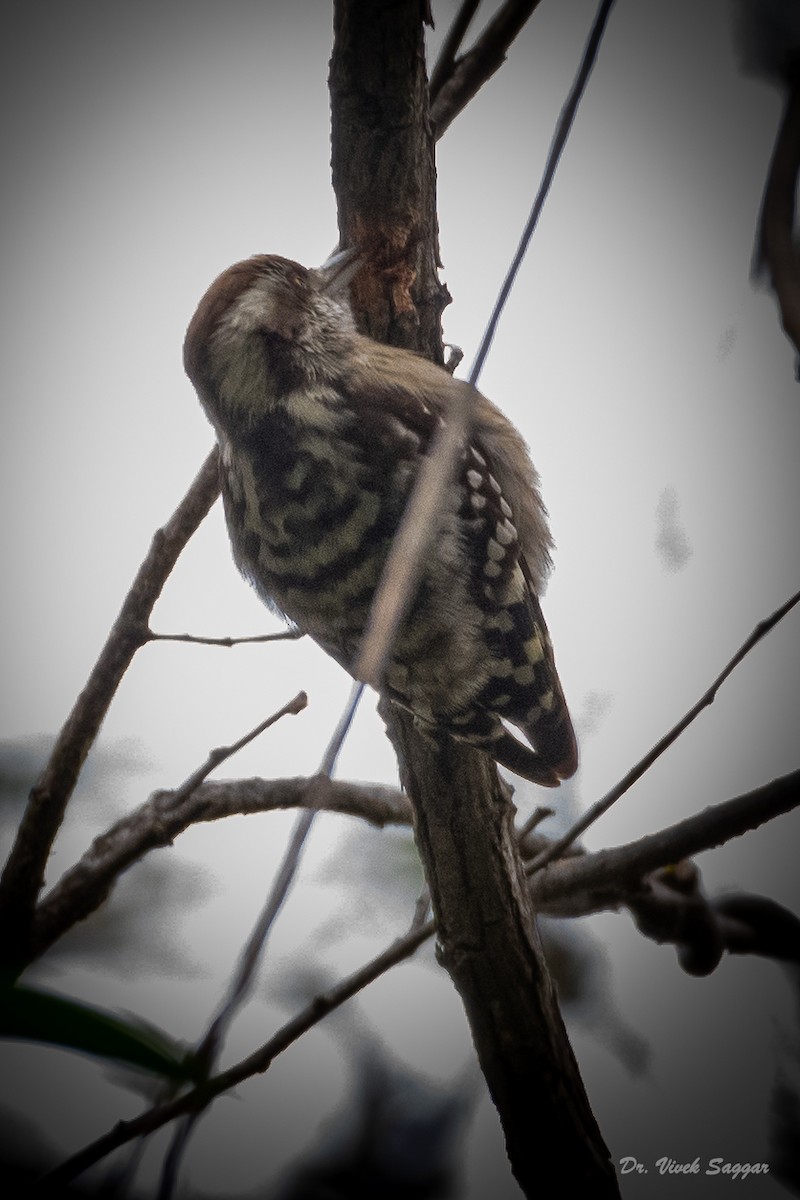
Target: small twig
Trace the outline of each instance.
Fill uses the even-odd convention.
[[[255,1075],[267,1070],[275,1058],[326,1016],[397,964],[412,955],[435,931],[432,919],[420,928],[403,936],[346,979],[313,1000],[254,1053],[175,1100],[153,1107],[133,1120],[120,1122],[108,1133],[87,1146],[41,1178],[33,1188],[36,1194],[49,1194],[60,1185],[73,1178],[116,1149],[138,1137],[148,1135],[176,1118],[205,1107],[219,1095]]]
[[[148,617],[181,552],[215,501],[219,491],[217,448],[206,460],[187,493],[167,523],[154,536],[149,551],[139,569],[95,665],[57,739],[47,765],[32,790],[0,883],[0,939],[3,943],[0,957],[9,968],[17,968],[28,959],[30,933],[37,897],[41,889],[48,857],[84,762],[121,681],[133,657],[146,640]]]
[[[303,851],[323,797],[321,788],[315,801],[298,816],[280,866],[264,906],[244,947],[234,974],[221,1005],[198,1046],[194,1056],[201,1070],[210,1073],[217,1059],[229,1027],[250,992],[263,958],[269,934],[285,902],[299,867]],[[164,1162],[157,1200],[168,1200],[173,1195],[182,1158],[195,1127],[205,1109],[205,1104],[188,1113],[176,1128]],[[349,700],[323,756],[318,778],[329,780],[358,705],[364,686],[355,682]]]
[[[151,850],[169,844],[188,827],[196,822],[220,819],[238,812],[266,811],[302,805],[304,790],[309,790],[310,780],[242,780],[235,784],[203,782],[214,768],[283,716],[301,711],[305,703],[305,693],[301,694],[233,746],[212,751],[205,762],[177,790],[156,792],[142,805],[96,837],[82,857],[63,875],[37,907],[31,938],[31,959],[39,957],[70,928],[96,910],[105,901],[121,874]],[[382,811],[390,820],[391,799],[377,791],[373,798],[375,819],[380,821]],[[344,789],[330,803],[346,806],[350,800],[358,812],[361,797]],[[371,806],[365,795],[362,807],[368,812]]]
[[[555,810],[551,807],[545,806],[537,806],[517,831],[517,838],[521,842],[544,820],[554,815]]]
[[[304,812],[300,817],[269,900],[243,951],[225,1000],[194,1055],[199,1070],[210,1071],[216,1059],[225,1031],[250,988],[268,932],[285,898],[298,861],[305,833],[298,839],[298,830],[305,820],[307,833],[314,813]],[[230,747],[223,747],[211,752],[205,764],[195,772],[175,794],[175,803],[180,804],[194,792],[212,770],[251,741],[283,715],[300,711],[307,705],[307,696],[302,692],[282,710]],[[159,1186],[158,1200],[167,1200],[173,1194],[181,1160],[200,1114],[198,1110],[187,1115],[176,1128],[165,1159]]]
[[[449,64],[443,63],[441,71],[437,68],[436,92],[431,94],[431,118],[436,138],[441,137],[457,115],[462,111],[484,83],[498,70],[505,60],[507,51],[537,6],[540,0],[505,0],[470,50],[457,61],[451,56]],[[464,36],[462,32],[458,39],[458,45]]]
[[[294,629],[269,634],[240,637],[228,637],[216,638],[187,634],[168,634],[158,633],[148,630],[145,641],[150,642],[176,642],[232,648],[239,645],[265,643],[290,640],[298,640],[304,636],[302,631]]]
[[[429,93],[431,104],[435,99],[444,83],[449,79],[453,71],[457,54],[473,18],[480,5],[480,0],[462,0],[462,3],[444,39],[435,65],[429,80]]]
[[[569,830],[529,863],[526,868],[528,875],[539,870],[559,856],[615,803],[654,763],[676,740],[704,709],[712,704],[720,687],[756,644],[779,623],[800,600],[800,591],[791,597],[769,617],[759,623],[708,689],[676,725],[603,797],[590,807],[587,811]]]
[[[539,869],[530,883],[534,904],[557,915],[581,915],[626,902],[632,886],[637,887],[643,876],[650,872],[714,848],[800,806],[800,771],[795,771],[756,789],[710,807],[658,832],[623,845],[561,859],[546,869]]]
[[[704,851],[796,807],[800,801],[800,771],[751,792],[727,801],[656,834],[627,845],[561,860],[529,882],[536,911],[582,915],[625,903],[629,888],[646,873],[686,856]],[[62,1163],[41,1180],[36,1191],[45,1192],[74,1177],[122,1145],[140,1136],[145,1136],[182,1115],[203,1108],[217,1096],[254,1075],[267,1070],[274,1058],[333,1010],[411,954],[436,931],[433,919],[416,929],[414,920],[411,931],[346,979],[314,1000],[253,1054],[174,1101],[154,1107],[130,1121],[118,1123],[114,1129]],[[575,895],[600,897],[575,910],[572,902]],[[620,886],[619,875],[626,881]]]
[[[282,907],[298,869],[303,848],[314,820],[324,799],[324,788],[312,789],[310,804],[298,817],[282,862],[264,907],[243,951],[238,968],[223,1004],[201,1043],[198,1052],[200,1059],[210,1066],[215,1059],[229,1024],[249,991],[262,956],[268,935]],[[325,752],[317,779],[330,781],[339,752],[352,720],[363,686],[355,683],[349,702]]]
[[[100,906],[121,873],[150,850],[170,843],[194,823],[221,820],[233,815],[245,815],[315,805],[329,811],[356,817],[383,828],[388,824],[411,825],[412,811],[406,795],[397,788],[324,779],[318,776],[268,780],[258,778],[204,782],[193,794],[192,806],[174,807],[171,793],[159,793],[98,837],[80,861],[66,873],[42,901],[35,926],[34,947],[37,957],[78,921]],[[563,857],[545,873],[539,872],[531,879],[536,909],[557,916],[585,915],[605,905],[605,898],[584,900],[582,890],[591,884],[589,865],[574,876],[556,876],[567,860]],[[724,809],[711,808],[706,822],[708,840],[699,849],[707,849],[760,823],[758,808],[735,830],[725,823],[718,834],[715,823],[718,818],[726,821]],[[699,852],[697,845],[690,851],[684,843],[669,843],[658,866],[665,865],[686,854]],[[551,843],[540,834],[527,846],[531,833],[524,824],[517,835],[529,858],[535,846],[546,849]],[[581,858],[588,864],[597,860],[584,852]]]
[[[628,847],[560,862],[556,871],[537,876],[533,886],[536,905],[540,910],[558,903],[557,893],[574,895],[576,888],[599,887],[605,878],[607,886],[612,886],[614,876],[621,871],[629,876],[720,843],[797,804],[797,777],[788,777],[745,797],[740,797],[671,829]],[[72,1160],[74,1170],[58,1178],[68,1178],[122,1143],[210,1100],[248,1074],[232,1078],[227,1072],[189,1095],[118,1128],[86,1151],[91,1155],[82,1166],[80,1156]],[[749,651],[800,599],[799,592],[756,628],[695,707],[655,748],[660,753],[672,742],[701,709],[712,702],[717,689]],[[363,970],[368,978],[350,991],[347,983],[331,994],[340,998],[323,1010],[327,1012],[405,955],[395,958],[396,945]],[[542,864],[567,848],[562,838],[535,861]],[[418,934],[410,953],[434,930],[430,921]],[[265,1070],[277,1051],[273,1039],[267,1061],[249,1071]],[[155,1112],[161,1115],[150,1127],[140,1127]],[[374,974],[375,962],[386,964]],[[307,1019],[308,1011],[295,1020]],[[253,1055],[247,1062],[252,1067]],[[298,1029],[294,1037],[305,1030]],[[58,1170],[68,1170],[68,1164]],[[265,1053],[264,1046],[257,1056]]]
[[[298,714],[304,710],[308,703],[306,692],[301,691],[289,702],[235,742],[227,746],[220,746],[210,751],[205,761],[176,789],[170,793],[170,806],[176,809],[183,805],[186,800],[195,793],[211,772],[254,740],[284,716]]]
[[[302,811],[296,822],[293,832],[266,902],[240,956],[240,959],[224,1000],[197,1049],[196,1056],[201,1064],[209,1069],[215,1061],[230,1023],[249,992],[262,957],[268,935],[284,903],[299,865],[302,850],[317,810],[307,809]]]

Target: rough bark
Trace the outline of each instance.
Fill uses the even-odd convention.
[[[383,705],[388,731],[398,752],[402,780],[413,802],[417,843],[431,891],[438,926],[439,954],[463,1000],[479,1059],[502,1122],[512,1169],[527,1196],[576,1193],[601,1197],[619,1195],[609,1155],[591,1111],[565,1031],[531,911],[512,827],[513,808],[488,757],[443,738],[439,745],[421,737],[408,716],[391,705]],[[423,11],[419,0],[336,0],[334,24],[335,40],[330,72],[333,176],[343,245],[359,244],[369,264],[353,297],[357,320],[372,336],[442,359],[440,318],[447,294],[435,277],[438,258],[434,155],[423,44]]]
[[[590,1107],[559,1010],[557,996],[545,962],[513,830],[514,806],[488,757],[443,738],[438,746],[420,738],[407,714],[384,706],[389,732],[398,752],[402,781],[412,797],[416,840],[423,861],[437,923],[437,956],[450,975],[464,1003],[479,1061],[501,1120],[512,1169],[526,1196],[575,1195],[603,1198],[620,1195],[608,1153]]]
[[[410,348],[442,362],[441,312],[449,301],[448,290],[437,281],[438,233],[435,199],[434,139],[430,125],[423,34],[423,7],[419,0],[365,2],[334,4],[334,46],[329,75],[332,110],[332,176],[338,204],[341,245],[361,247],[373,270],[361,272],[354,284],[354,303],[364,331],[379,341]]]

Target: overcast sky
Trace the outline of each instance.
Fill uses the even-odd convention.
[[[580,732],[582,769],[560,803],[578,810],[606,791],[699,696],[754,626],[799,587],[797,531],[800,414],[792,358],[771,300],[748,277],[761,190],[781,107],[777,91],[737,73],[727,3],[618,3],[534,242],[480,382],[523,431],[540,474],[558,548],[545,606],[564,687]],[[318,265],[338,239],[329,168],[327,66],[332,40],[327,3],[174,3],[27,5],[10,17],[0,56],[3,187],[2,253],[3,505],[2,737],[53,734],[68,713],[155,529],[172,511],[212,444],[212,434],[180,365],[184,329],[205,287],[223,267],[254,252],[275,252]],[[470,362],[528,210],[596,6],[573,0],[541,5],[501,71],[447,132],[438,149],[442,275],[453,296],[444,331]],[[106,751],[138,759],[136,775],[119,777],[110,812],[184,779],[214,745],[234,740],[304,687],[312,705],[239,756],[235,773],[277,775],[313,772],[350,688],[347,677],[310,644],[224,650],[158,645],[140,651],[103,728]],[[626,1076],[587,1040],[576,1042],[614,1155],[657,1152],[665,1122],[689,1157],[713,1150],[675,1111],[699,1053],[688,1031],[698,1029],[717,1086],[737,1033],[726,1026],[714,1042],[717,1007],[733,992],[742,998],[741,1029],[751,1029],[750,998],[767,987],[779,1014],[790,1002],[770,964],[725,964],[722,982],[678,979],[671,950],[643,944],[623,917],[599,923],[615,947],[616,989],[627,1017],[648,1037],[672,1017],[658,1076],[631,1099]],[[628,840],[796,767],[799,618],[795,613],[737,670],[712,708],[586,839],[591,847]],[[59,986],[150,1016],[180,1036],[197,1036],[258,904],[290,817],[186,835],[175,858],[211,863],[218,891],[188,930],[214,965],[194,980],[119,979],[76,968]],[[186,551],[154,614],[159,631],[241,635],[278,628],[235,572],[218,506]],[[708,889],[738,886],[796,904],[796,815],[701,859]],[[394,760],[369,698],[340,760],[339,775],[394,781]],[[406,996],[426,995],[427,1012],[452,1014],[422,969],[411,969]],[[731,1127],[713,1085],[695,1082],[697,1111],[717,1111],[719,1134]],[[417,1019],[402,1044],[411,1061],[429,1058],[432,1018],[424,1038]],[[54,877],[86,839],[76,818],[53,862]],[[299,944],[309,918],[297,902],[278,944]],[[64,1136],[79,1143],[111,1123],[107,1111]],[[754,1062],[768,1042],[772,1008],[759,1010]],[[750,1161],[765,1154],[763,1129],[753,1144],[720,1149]],[[457,5],[434,2],[437,44]],[[242,1155],[242,1188],[260,1177],[246,1150]],[[330,847],[317,838],[309,861],[322,870]],[[205,1186],[223,1188],[199,1148]],[[236,1042],[241,1053],[257,1038],[257,1023]],[[747,1062],[727,1094],[746,1091]],[[520,805],[538,798],[523,784]]]

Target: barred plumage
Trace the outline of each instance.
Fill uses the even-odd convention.
[[[346,275],[339,262],[315,272],[278,256],[256,256],[227,270],[210,286],[189,326],[184,350],[186,368],[220,442],[223,497],[235,561],[266,603],[316,640],[347,670],[353,663],[379,577],[422,458],[456,390],[469,387],[438,366],[410,352],[378,344],[356,332],[346,301],[339,298]],[[551,542],[536,476],[520,434],[488,400],[476,392],[473,428],[412,608],[401,626],[386,673],[384,690],[423,722],[480,747],[520,775],[550,787],[574,773],[578,761],[574,735],[537,596],[550,565]],[[503,721],[522,729],[533,749],[511,736]]]

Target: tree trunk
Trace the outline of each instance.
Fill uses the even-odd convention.
[[[528,1197],[576,1193],[600,1198],[620,1195],[609,1155],[590,1108],[560,1014],[533,917],[513,831],[513,806],[488,757],[443,736],[437,744],[420,736],[408,714],[385,702],[381,707],[399,759],[401,776],[415,810],[415,835],[430,889],[438,927],[439,957],[462,997],[480,1062],[503,1126],[512,1171]],[[342,245],[359,245],[371,270],[362,272],[352,300],[360,326],[374,338],[410,348],[442,361],[441,312],[449,296],[436,277],[438,250],[433,139],[429,118],[421,0],[336,0],[330,82],[332,113],[332,163]]]
[[[369,260],[372,270],[361,272],[354,282],[354,304],[363,331],[380,341],[414,350],[442,362],[441,313],[451,297],[437,278],[438,254],[434,146],[429,117],[421,0],[405,0],[401,3],[337,0],[334,6],[334,46],[329,75],[332,110],[332,176],[338,204],[341,246],[359,246]]]

